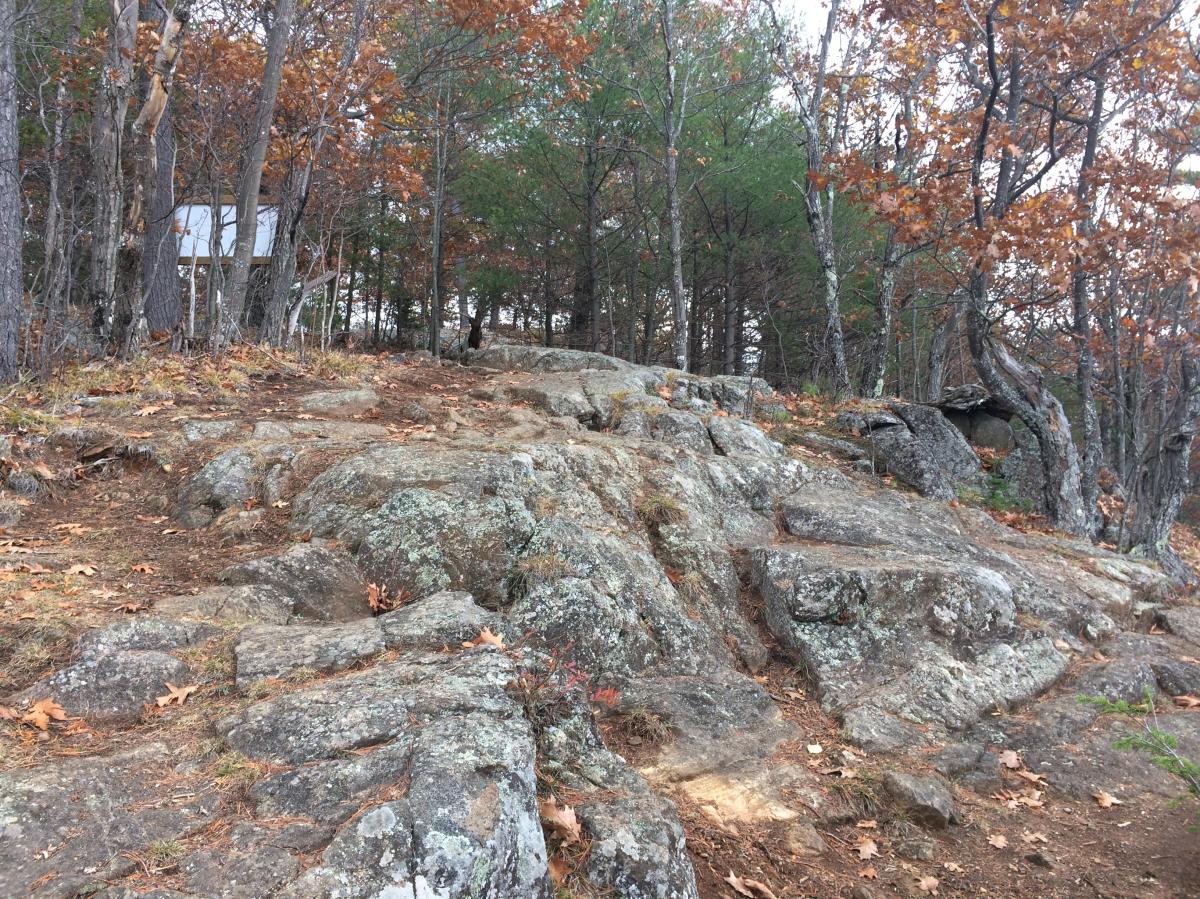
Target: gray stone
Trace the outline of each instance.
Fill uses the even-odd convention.
[[[1089,696],[1100,696],[1111,701],[1139,702],[1143,700],[1147,689],[1153,694],[1157,689],[1157,680],[1155,672],[1150,665],[1145,662],[1132,659],[1122,659],[1105,664],[1090,667],[1077,679],[1073,687],[1077,694]]]
[[[325,673],[342,670],[383,651],[384,647],[382,630],[376,619],[362,619],[345,623],[307,626],[293,625],[260,625],[247,628],[241,634],[234,650],[236,665],[236,683],[241,689],[258,680],[281,678],[295,671]]]
[[[504,629],[502,617],[477,605],[470,594],[465,592],[443,591],[408,603],[396,610],[380,616],[377,620],[382,630],[383,639],[388,648],[434,650],[444,647],[456,649],[464,642],[476,639],[485,627],[497,633]]]
[[[364,413],[377,406],[380,402],[378,394],[369,386],[356,389],[319,391],[308,394],[301,398],[300,404],[304,411],[311,414],[342,418],[348,418]]]
[[[918,861],[930,861],[934,858],[935,844],[931,839],[917,837],[911,837],[898,842],[895,849],[896,855],[902,858]]]
[[[260,454],[245,447],[235,447],[226,451],[207,463],[180,488],[177,518],[186,527],[202,527],[207,525],[217,513],[229,508],[241,506],[251,499],[256,499],[267,466]]]
[[[207,899],[264,899],[273,895],[280,886],[294,877],[299,869],[298,859],[283,849],[267,845],[246,853],[206,850],[188,856],[182,866],[188,889]]]
[[[393,781],[405,784],[397,798],[375,805],[340,830],[316,863],[278,894],[291,897],[440,895],[458,897],[524,896],[547,899],[552,895],[545,847],[536,808],[533,737],[528,722],[505,688],[515,675],[509,659],[487,647],[451,655],[407,654],[398,661],[321,683],[256,704],[217,725],[232,748],[258,759],[284,765],[318,764],[273,776],[253,792],[267,814],[279,809],[344,816],[348,803]],[[345,749],[383,744],[363,757],[344,754]]]
[[[1003,452],[1008,452],[1015,446],[1014,432],[1008,422],[1001,418],[981,412],[971,414],[969,438],[973,444]]]
[[[723,455],[741,455],[778,456],[783,454],[783,446],[769,438],[754,424],[731,416],[712,416],[708,423],[708,429],[712,442]]]
[[[540,769],[580,797],[575,811],[592,845],[583,873],[597,889],[633,899],[698,899],[693,869],[687,852],[685,835],[673,803],[653,793],[642,778],[620,758],[605,748],[586,709],[576,708],[575,713],[561,716],[540,732]]]
[[[901,772],[890,772],[884,777],[883,789],[916,823],[937,828],[944,828],[959,820],[959,814],[950,786],[937,775],[917,775]]]
[[[194,419],[183,423],[182,429],[185,440],[191,443],[222,439],[241,427],[241,422],[237,420],[228,420]]]
[[[917,727],[879,710],[861,706],[849,708],[843,715],[842,731],[849,742],[869,752],[878,753],[898,752],[923,745],[926,739]]]
[[[72,886],[86,896],[103,889],[104,881],[125,872],[129,863],[124,854],[143,851],[152,843],[177,839],[206,826],[212,820],[216,798],[204,793],[188,794],[173,802],[147,802],[147,785],[170,776],[172,754],[162,743],[148,743],[118,755],[74,759],[60,758],[34,768],[0,773],[0,896],[26,896],[36,882],[44,895],[73,895]]]
[[[270,624],[286,624],[292,620],[296,601],[294,597],[273,586],[262,584],[249,584],[235,587],[213,586],[197,594],[172,596],[156,602],[154,608],[160,614],[173,617],[203,619],[232,623],[260,622]]]
[[[32,702],[51,697],[62,706],[69,715],[81,717],[92,724],[129,722],[141,717],[145,705],[167,692],[166,682],[182,685],[188,682],[189,673],[187,667],[175,657],[158,651],[119,650],[111,652],[86,656],[47,677],[13,697],[9,704]]]
[[[1158,616],[1162,625],[1167,631],[1180,637],[1200,649],[1200,607],[1194,606],[1178,606],[1162,610]]]
[[[703,421],[696,415],[690,412],[670,410],[653,416],[650,421],[650,431],[653,439],[684,449],[703,454],[711,454],[713,450],[713,442]]]
[[[366,586],[353,559],[344,553],[329,549],[316,543],[300,543],[292,546],[282,553],[237,564],[224,569],[218,577],[228,586],[257,585],[273,587],[294,598],[293,612],[296,616],[323,621],[345,621],[370,615]]]
[[[153,617],[140,617],[86,632],[79,640],[76,651],[82,656],[94,656],[122,650],[147,650],[168,651],[200,644],[217,635],[220,631],[210,626],[192,622],[179,622]]]
[[[508,580],[518,555],[533,533],[535,521],[522,503],[508,497],[457,495],[414,487],[395,494],[365,523],[366,533],[359,548],[359,561],[368,577],[394,595],[401,592],[418,597],[445,590],[466,590],[487,606],[500,606],[508,602]]]

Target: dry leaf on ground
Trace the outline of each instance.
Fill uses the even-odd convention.
[[[177,704],[181,705],[185,703],[188,697],[199,689],[199,685],[190,685],[177,687],[170,682],[166,682],[166,686],[169,692],[162,696],[157,697],[155,701],[158,707],[165,707],[173,704]]]
[[[737,893],[750,899],[779,899],[767,884],[756,880],[739,877],[732,872],[724,879]]]
[[[1123,800],[1117,798],[1104,790],[1099,790],[1093,794],[1093,797],[1101,808],[1110,808],[1116,805],[1124,804]]]
[[[938,888],[941,882],[935,877],[926,875],[919,877],[916,884],[918,889],[925,893],[932,895],[938,895]]]
[[[562,838],[563,842],[568,844],[581,841],[581,826],[572,807],[559,805],[555,797],[551,796],[547,799],[539,802],[539,813],[544,824]]]
[[[42,731],[47,731],[51,720],[60,721],[67,720],[65,710],[57,703],[50,698],[46,698],[32,703],[27,712],[23,714],[20,720]]]
[[[472,648],[486,644],[494,646],[502,650],[506,649],[502,634],[497,635],[488,628],[484,627],[481,631],[478,638],[473,641],[467,641],[462,644],[464,648]]]

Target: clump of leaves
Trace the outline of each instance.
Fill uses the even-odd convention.
[[[662,493],[653,493],[644,496],[638,500],[635,510],[640,519],[648,526],[655,527],[681,521],[684,515],[682,507],[673,497]]]
[[[1152,691],[1146,687],[1143,702],[1131,702],[1124,700],[1113,702],[1101,696],[1079,696],[1079,702],[1097,707],[1102,714],[1119,714],[1138,724],[1138,729],[1115,741],[1113,747],[1117,749],[1140,752],[1147,755],[1151,763],[1182,781],[1188,792],[1176,800],[1176,805],[1188,796],[1200,799],[1200,764],[1180,753],[1178,739],[1173,735],[1162,730],[1159,726]]]

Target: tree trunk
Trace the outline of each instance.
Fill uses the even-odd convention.
[[[662,38],[666,55],[666,81],[663,108],[663,126],[665,142],[664,170],[667,194],[667,206],[671,271],[670,291],[673,320],[673,365],[681,371],[688,371],[688,313],[683,274],[682,215],[678,179],[678,140],[681,129],[677,108],[678,104],[676,77],[676,48],[674,24],[675,0],[661,0]]]
[[[1081,256],[1075,256],[1075,269],[1072,275],[1073,333],[1077,357],[1076,382],[1081,408],[1081,492],[1085,510],[1089,520],[1089,536],[1095,536],[1100,526],[1098,505],[1099,493],[1098,476],[1102,458],[1099,423],[1094,394],[1094,361],[1091,344],[1092,328],[1090,280],[1085,261]],[[1076,197],[1085,214],[1081,231],[1089,239],[1094,232],[1090,179],[1103,120],[1106,77],[1103,70],[1095,80],[1093,108],[1087,124],[1085,145],[1077,182]]]
[[[968,340],[975,366],[985,387],[1006,410],[1020,418],[1037,439],[1043,469],[1045,509],[1052,525],[1073,535],[1084,536],[1088,533],[1090,517],[1085,511],[1080,486],[1079,460],[1071,437],[1070,424],[1060,403],[1047,387],[1040,372],[1020,362],[989,335],[990,325],[984,312],[987,305],[988,289],[986,275],[976,270],[970,277],[967,312]]]
[[[154,187],[150,193],[146,229],[146,250],[143,262],[143,274],[146,322],[152,338],[175,330],[179,327],[182,318],[181,287],[179,275],[179,236],[175,228],[175,209],[174,180],[176,145],[170,108],[164,112],[156,133],[156,177]]]
[[[169,104],[174,73],[178,63],[190,10],[190,0],[181,0],[173,11],[163,10],[157,50],[144,102],[132,129],[134,148],[134,184],[118,255],[116,300],[112,335],[116,349],[126,358],[132,351],[145,311],[145,288],[143,277],[146,254],[159,251],[146,243],[150,228],[150,209],[154,208],[159,176],[158,133]],[[177,258],[172,261],[172,270],[177,271]]]
[[[274,20],[268,35],[266,60],[256,107],[252,137],[243,159],[237,194],[237,222],[235,244],[221,328],[218,342],[227,342],[236,331],[246,304],[255,240],[258,229],[258,204],[263,170],[270,139],[270,133],[296,8],[296,0],[276,0]]]
[[[1194,586],[1197,582],[1195,574],[1176,554],[1169,544],[1171,529],[1191,486],[1189,467],[1191,447],[1200,421],[1200,360],[1185,351],[1180,362],[1180,381],[1175,399],[1165,420],[1160,441],[1134,485],[1133,495],[1134,513],[1127,543],[1135,553],[1159,561],[1166,573],[1181,584]]]
[[[14,0],[0,0],[0,381],[16,380],[18,372],[20,327],[24,311],[22,263],[22,236],[17,93],[17,74],[15,54],[16,9]]]
[[[54,124],[49,151],[47,212],[44,232],[44,269],[42,301],[43,328],[40,349],[40,366],[44,375],[49,375],[52,363],[52,354],[61,335],[68,308],[67,295],[69,289],[70,273],[67,243],[67,214],[62,201],[63,189],[72,186],[72,157],[65,150],[71,125],[71,112],[68,108],[66,79],[61,79],[56,89]],[[70,29],[65,47],[66,58],[73,59],[77,50],[83,23],[84,0],[73,0]]]
[[[95,200],[89,280],[93,328],[98,335],[106,335],[116,287],[117,258],[123,206],[122,145],[131,91],[138,16],[138,0],[109,0],[110,11],[108,47],[105,62],[101,67],[93,126],[93,193]]]
[[[957,340],[961,310],[961,303],[956,299],[950,307],[946,316],[935,330],[931,341],[927,366],[927,381],[925,397],[928,402],[939,402],[946,384],[949,350],[952,338]]]
[[[876,299],[875,324],[870,354],[864,367],[860,383],[863,395],[869,398],[878,398],[883,395],[887,368],[887,358],[895,329],[893,309],[898,271],[902,257],[902,248],[896,240],[896,228],[890,225],[886,228],[885,241],[878,273],[879,287]]]
[[[284,346],[286,333],[285,326],[289,315],[291,302],[295,289],[299,229],[308,192],[307,184],[311,171],[306,167],[300,170],[293,168],[285,179],[280,193],[277,225],[273,244],[268,283],[268,295],[260,332],[260,341],[276,346]]]

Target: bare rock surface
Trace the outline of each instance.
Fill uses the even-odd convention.
[[[130,855],[198,833],[222,809],[238,814],[218,844],[196,837],[156,897],[552,899],[551,861],[564,839],[538,810],[552,794],[571,806],[580,830],[576,875],[587,891],[629,899],[699,899],[685,822],[704,815],[728,834],[765,827],[796,857],[827,851],[821,830],[868,816],[861,794],[827,785],[861,762],[883,773],[871,798],[930,831],[956,827],[970,789],[989,795],[1004,785],[996,750],[1011,747],[1062,796],[1084,798],[1111,784],[1164,798],[1175,785],[1142,758],[1111,748],[1133,725],[1077,698],[1165,701],[1200,689],[1198,609],[1169,600],[1154,568],[1066,538],[1018,533],[946,500],[979,477],[978,459],[935,407],[898,405],[848,414],[841,423],[859,442],[809,435],[807,443],[861,462],[872,455],[925,496],[882,488],[870,477],[807,465],[742,415],[774,408],[770,388],[752,378],[703,378],[568,350],[496,345],[467,355],[473,372],[489,374],[469,395],[481,404],[525,403],[484,423],[438,399],[406,404],[399,419],[431,428],[398,440],[394,421],[347,421],[382,405],[373,388],[307,394],[300,405],[329,421],[187,422],[183,438],[201,458],[179,486],[176,518],[188,527],[211,527],[284,496],[271,525],[299,542],[225,567],[216,583],[156,600],[153,615],[89,632],[57,669],[3,704],[53,697],[89,727],[132,726],[167,683],[204,683],[203,702],[169,710],[196,728],[190,748],[154,742],[0,775],[0,894],[139,896]],[[1183,749],[1196,755],[1200,716],[1174,711],[1159,718]],[[934,858],[929,838],[910,833],[894,850],[919,862]],[[819,725],[841,745],[808,748]],[[807,717],[788,709],[798,696]]]

